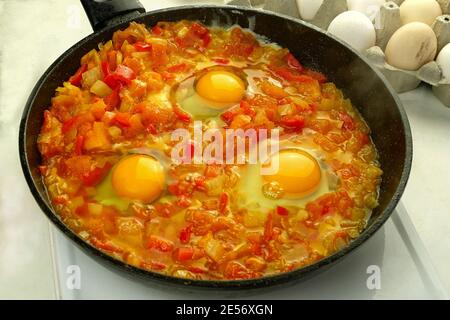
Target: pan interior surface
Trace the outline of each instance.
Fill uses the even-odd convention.
[[[205,281],[180,279],[142,270],[125,264],[93,248],[67,228],[53,211],[38,170],[41,161],[36,142],[42,123],[44,110],[48,107],[55,90],[60,84],[77,70],[81,57],[102,42],[109,40],[115,30],[128,26],[128,21],[100,31],[82,40],[67,51],[49,68],[39,81],[31,94],[24,112],[20,130],[20,154],[23,170],[31,190],[39,205],[49,218],[68,236],[91,255],[120,269],[149,280],[157,280],[178,285],[205,288],[252,289],[303,279],[331,265],[360,245],[378,230],[394,209],[405,187],[410,170],[412,153],[411,135],[408,122],[396,95],[381,75],[370,66],[365,59],[342,43],[314,27],[299,21],[279,15],[262,11],[234,7],[200,6],[186,6],[188,7],[171,8],[147,13],[134,20],[151,26],[160,21],[197,20],[209,26],[225,26],[239,25],[280,45],[287,48],[306,66],[324,73],[358,109],[371,129],[371,135],[379,153],[379,161],[384,172],[379,195],[379,206],[374,209],[365,231],[346,248],[312,265],[287,273],[259,279],[236,281]]]

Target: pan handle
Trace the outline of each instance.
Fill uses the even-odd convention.
[[[84,9],[88,17],[90,23],[94,31],[97,31],[103,28],[109,24],[113,21],[120,17],[127,16],[138,15],[145,12],[145,9],[139,1],[135,0],[81,0]]]

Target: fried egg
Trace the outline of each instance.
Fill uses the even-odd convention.
[[[160,153],[153,150],[138,149],[130,151],[127,155],[123,156],[111,169],[107,176],[104,179],[96,188],[95,200],[104,205],[110,205],[122,210],[126,210],[132,201],[138,201],[144,203],[150,203],[154,201],[162,195],[165,189],[166,183],[166,161]]]
[[[190,114],[196,119],[203,119],[216,117],[225,110],[239,104],[246,93],[247,83],[244,72],[239,68],[232,66],[215,66],[204,68],[173,87],[171,95],[172,101],[178,104],[182,109]]]
[[[311,201],[325,194],[336,190],[338,178],[325,161],[325,155],[315,147],[309,136],[292,139],[281,140],[277,152],[270,154],[269,158],[265,161],[254,164],[248,164],[240,169],[240,181],[238,187],[239,203],[244,207],[267,213],[278,206],[291,206],[301,208]],[[266,171],[267,167],[274,162],[276,170]]]
[[[223,112],[237,105],[246,97],[250,97],[256,93],[261,93],[257,82],[263,79],[271,82],[275,84],[279,84],[277,80],[271,78],[269,74],[263,70],[257,68],[230,66],[216,66],[207,67],[198,71],[198,72],[182,81],[172,88],[171,97],[172,102],[177,103],[183,110],[187,112],[197,120],[213,118],[217,117]]]

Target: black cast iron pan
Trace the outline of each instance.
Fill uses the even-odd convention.
[[[307,278],[330,267],[360,246],[376,232],[390,216],[403,192],[410,172],[412,156],[411,134],[408,121],[397,95],[381,74],[368,64],[367,60],[342,42],[311,25],[289,17],[259,10],[227,6],[190,6],[171,8],[145,13],[144,9],[137,1],[111,0],[103,1],[81,0],[95,32],[70,48],[51,65],[40,79],[31,93],[24,110],[20,127],[19,142],[19,149],[22,168],[31,192],[44,213],[59,229],[85,252],[110,268],[114,268],[128,275],[146,280],[188,288],[231,289],[254,289],[290,283]],[[55,89],[77,70],[82,56],[102,42],[109,40],[115,30],[126,27],[132,20],[152,26],[159,21],[177,21],[183,19],[198,20],[207,25],[216,24],[227,26],[236,24],[249,29],[289,49],[305,65],[322,72],[344,92],[345,96],[351,99],[371,128],[373,140],[379,152],[381,165],[384,173],[380,191],[379,206],[375,209],[366,229],[359,237],[344,249],[314,264],[295,271],[258,279],[238,281],[205,281],[180,279],[132,267],[105,254],[90,245],[65,226],[54,212],[51,206],[38,170],[41,161],[36,142],[42,123],[44,111],[49,104]]]

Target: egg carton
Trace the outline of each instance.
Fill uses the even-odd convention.
[[[403,70],[390,65],[386,61],[384,51],[389,40],[396,30],[402,26],[399,7],[405,0],[393,0],[387,2],[381,6],[379,13],[374,21],[376,25],[376,46],[367,49],[364,53],[368,58],[384,75],[398,93],[409,91],[415,89],[422,81],[431,85],[434,93],[446,106],[450,107],[450,79],[445,79],[437,63],[433,61],[426,64],[416,71]],[[299,3],[303,0],[232,0],[227,2],[230,4],[260,8],[292,16],[296,18],[302,18],[299,9]],[[310,19],[303,19],[321,28],[327,30],[330,24],[335,17],[343,12],[348,11],[347,0],[323,0],[315,15]],[[436,35],[438,42],[438,47],[437,54],[447,44],[450,42],[450,0],[437,0],[442,9],[443,15],[438,17],[432,26],[433,31]]]

